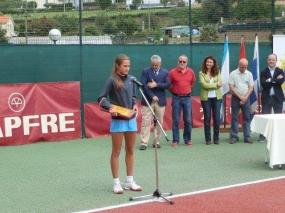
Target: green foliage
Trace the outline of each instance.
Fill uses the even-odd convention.
[[[210,23],[215,23],[219,21],[221,17],[229,17],[229,11],[230,7],[229,0],[206,0],[202,2],[202,8],[203,18],[205,22]]]
[[[148,27],[150,24],[150,29],[154,29],[153,30],[159,26],[159,22],[156,20],[159,20],[159,17],[151,13],[151,14],[148,15],[148,14],[143,15],[142,20],[143,18],[145,29],[149,29],[149,27]]]
[[[107,34],[114,34],[119,31],[118,30],[118,29],[115,23],[113,23],[115,22],[110,20],[106,22],[103,27],[103,32]]]
[[[110,6],[108,6],[106,10],[116,11],[125,10],[126,8],[127,7],[125,3],[115,3],[111,4]]]
[[[163,35],[162,38],[162,44],[168,44],[169,42],[169,37],[167,35]]]
[[[121,16],[121,17],[117,19],[116,24],[118,29],[120,29],[120,30],[128,35],[130,35],[136,31],[139,30],[139,25],[133,18],[129,17],[127,17]]]
[[[160,3],[164,5],[165,8],[167,4],[169,2],[173,2],[173,0],[169,1],[171,0],[160,0]]]
[[[203,18],[202,20],[202,15],[200,14],[203,14],[202,9],[203,8],[195,8],[195,10],[192,10],[192,27],[195,28],[199,27],[204,25]]]
[[[121,31],[121,32],[118,33],[113,37],[112,38],[113,43],[117,44],[121,44],[125,43],[127,37],[126,33],[125,33]]]
[[[0,0],[0,12],[2,12],[4,14],[16,14],[20,12],[17,8],[21,8],[22,4],[22,1],[20,0]]]
[[[50,30],[54,28],[55,28],[55,24],[56,24],[55,20],[45,17],[42,18],[33,20],[28,24],[28,27],[27,31],[30,32],[31,32],[35,31],[37,36],[47,36]],[[24,34],[25,30],[24,26],[22,24],[21,30],[21,34]]]
[[[98,30],[95,26],[87,26],[85,29],[85,34],[83,35],[86,35],[99,36],[100,34]]]
[[[5,37],[6,31],[4,30],[0,30],[0,43],[8,43],[8,39]]]
[[[141,4],[141,0],[133,0],[132,3],[132,4],[136,5],[136,7],[137,9],[140,4]]]
[[[213,26],[208,24],[209,25],[204,26],[201,32],[200,38],[200,42],[217,42],[218,40],[218,33],[217,29]]]
[[[31,1],[27,2],[27,8],[29,9],[33,9],[37,8],[38,5],[36,1]]]
[[[48,9],[48,11],[52,12],[53,11],[62,12],[65,10],[63,9],[68,10],[74,9],[73,8],[72,3],[57,4],[53,3],[47,3],[43,5]]]
[[[101,12],[97,15],[99,16],[93,17],[93,19],[89,19],[87,20],[92,22],[95,21],[96,25],[101,25],[109,21],[110,19],[110,17],[106,15],[106,12],[100,11]]]
[[[271,32],[268,36],[268,39],[271,44],[273,44],[273,34]]]
[[[240,0],[236,6],[236,7],[233,8],[233,13],[236,19],[240,20],[249,19],[256,20],[260,18],[265,18],[270,17],[271,12],[271,8],[270,4],[271,0]]]
[[[187,25],[188,27],[189,23],[189,8],[187,7],[183,7],[181,8],[174,8],[170,9],[168,15],[173,18],[173,23],[169,26],[182,25]]]
[[[116,35],[118,42],[128,42],[132,38],[136,39],[136,35],[141,35],[144,40],[149,36],[155,36],[155,41],[159,41],[160,37],[156,34],[161,28],[166,27],[180,25],[189,25],[189,7],[161,8],[160,9],[154,8],[143,10],[127,10],[123,9],[123,4],[118,2],[125,2],[125,0],[115,0],[116,4],[112,4],[103,10],[99,10],[97,6],[101,6],[105,3],[109,4],[112,0],[100,0],[95,2],[84,3],[84,6],[88,5],[94,9],[88,11],[82,10],[83,22],[82,24],[85,34],[91,35],[104,33]],[[270,20],[270,8],[271,10],[270,0],[202,0],[202,7],[192,7],[191,12],[191,24],[192,28],[196,28],[210,24],[215,24],[220,21],[220,17],[229,18],[225,20],[225,24],[229,24],[239,22],[238,19],[245,23],[257,22],[257,24],[261,22],[260,17],[264,20]],[[28,2],[28,32],[36,31],[38,35],[42,35],[46,36],[51,28],[57,28],[61,31],[63,35],[78,35],[79,23],[78,19],[79,15],[79,11],[66,12],[62,17],[63,8],[63,4],[55,5],[51,3],[47,4],[60,10],[61,13],[53,12],[49,9],[44,11],[29,9],[31,2]],[[18,4],[18,8],[25,5],[25,0],[0,0],[0,9],[4,9],[1,5],[6,4],[6,9],[16,10],[21,13],[25,10],[19,10],[14,6]],[[23,15],[12,15],[16,24],[15,29],[22,33],[21,36],[24,36],[25,26],[25,20]],[[285,11],[285,6],[276,6],[276,16],[281,16],[282,11]],[[134,0],[133,3],[141,4],[141,0]],[[124,34],[119,34],[121,30],[127,36],[125,40]],[[144,32],[142,32],[142,23],[144,23]],[[180,0],[175,0],[176,3],[183,2]],[[41,20],[45,14],[47,19]],[[259,20],[252,20],[252,17]],[[119,8],[123,10],[117,12]],[[41,21],[36,22],[37,18]],[[29,12],[33,10],[33,13]]]
[[[184,7],[185,6],[185,2],[183,1],[179,1],[177,5],[179,7]]]
[[[98,0],[99,5],[102,10],[104,10],[108,7],[112,5],[112,1],[110,0]]]
[[[62,15],[56,16],[54,17],[55,23],[56,21],[55,28],[60,29],[61,33],[71,32],[75,32],[74,33],[78,32],[78,20],[75,16],[71,17],[66,16],[68,15],[63,14]]]

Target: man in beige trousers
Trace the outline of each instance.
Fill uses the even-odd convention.
[[[141,82],[143,84],[142,88],[145,96],[148,102],[155,114],[157,118],[161,125],[163,124],[163,119],[166,103],[167,105],[165,90],[170,87],[170,83],[168,75],[168,70],[161,68],[161,57],[157,55],[153,55],[151,58],[151,67],[146,68],[142,71]],[[140,137],[141,135],[141,143],[140,150],[146,150],[150,136],[151,124],[152,119],[153,121],[153,115],[144,98],[143,97],[141,102],[142,106],[142,123]],[[156,130],[157,134],[155,139],[154,135],[152,143],[153,147],[155,147],[155,141],[157,141],[157,148],[162,148],[158,141],[160,140],[162,131],[159,125],[156,125]]]

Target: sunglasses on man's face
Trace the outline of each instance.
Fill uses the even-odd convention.
[[[188,62],[184,61],[179,61],[179,63],[183,63],[183,64]]]

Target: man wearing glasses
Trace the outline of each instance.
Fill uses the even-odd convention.
[[[169,89],[172,94],[172,129],[173,135],[172,146],[176,148],[179,144],[180,139],[179,134],[179,127],[181,110],[182,108],[183,114],[184,128],[183,135],[183,139],[186,146],[192,146],[191,137],[192,125],[191,123],[192,109],[191,92],[194,86],[196,79],[195,74],[193,70],[187,66],[188,59],[186,55],[181,55],[178,59],[178,66],[169,72],[169,77],[171,85],[170,89]]]

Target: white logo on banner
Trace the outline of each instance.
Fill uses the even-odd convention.
[[[25,108],[25,100],[22,94],[18,93],[13,93],[9,96],[8,103],[9,107],[12,111],[16,112],[20,112],[21,111]]]

